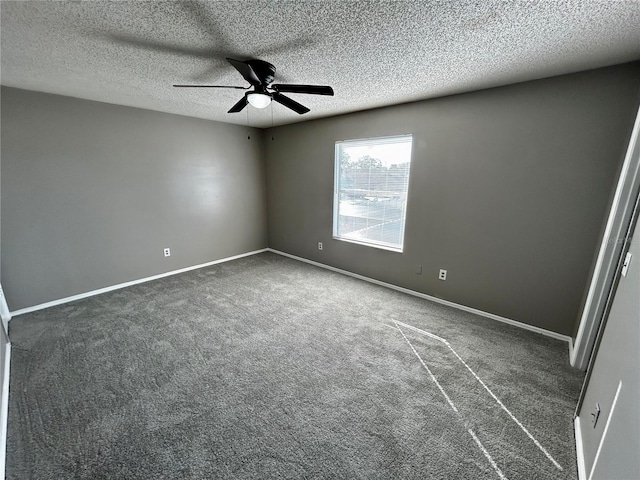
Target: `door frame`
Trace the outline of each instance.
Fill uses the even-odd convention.
[[[594,348],[595,341],[611,295],[618,266],[621,259],[622,252],[626,250],[629,231],[634,209],[640,188],[640,107],[639,107],[621,171],[619,177],[605,229],[599,249],[595,266],[582,312],[577,333],[570,354],[570,362],[572,366],[582,370],[586,370]]]

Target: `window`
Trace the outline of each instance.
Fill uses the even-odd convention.
[[[340,239],[401,252],[403,247],[408,186],[411,159],[412,135],[339,142],[335,144],[335,170],[333,238]]]

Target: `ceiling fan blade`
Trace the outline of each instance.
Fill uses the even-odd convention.
[[[246,95],[236,103],[227,113],[237,113],[241,111],[245,108],[248,103],[248,100]]]
[[[286,84],[275,84],[270,87],[279,92],[296,93],[308,94],[325,95],[333,96],[334,94],[332,87],[328,86],[308,85]]]
[[[251,87],[230,86],[212,85],[196,85],[178,84],[174,84],[173,87],[190,88],[217,88],[238,89],[245,90]]]
[[[251,67],[251,66],[244,62],[230,58],[226,58],[226,59],[251,85],[258,86],[261,84],[261,81]]]
[[[293,100],[292,99],[281,94],[275,91],[272,96],[273,100],[294,111],[299,114],[304,114],[310,111],[310,109]]]

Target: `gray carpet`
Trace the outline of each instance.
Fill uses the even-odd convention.
[[[265,253],[151,282],[14,318],[11,323],[12,354],[7,464],[8,479],[213,479],[332,478],[357,479],[576,479],[572,415],[583,376],[569,367],[566,343],[271,254]]]

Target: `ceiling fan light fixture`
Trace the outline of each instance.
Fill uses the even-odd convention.
[[[266,108],[271,102],[271,98],[269,95],[260,93],[250,93],[247,97],[249,103],[254,107],[260,109]]]

